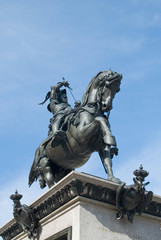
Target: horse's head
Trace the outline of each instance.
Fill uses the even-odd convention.
[[[116,93],[120,91],[120,87],[122,76],[122,74],[117,74],[119,73],[109,70],[101,73],[99,77],[100,81],[100,86],[99,84],[100,92],[100,98],[101,108],[102,112],[107,112],[111,110],[112,108],[112,103]]]
[[[100,72],[94,77],[93,78],[89,84],[85,93],[83,96],[82,103],[83,106],[89,103],[95,103],[97,102],[99,104],[102,111],[103,112],[107,112],[111,110],[112,108],[112,102],[115,95],[120,89],[120,85],[122,77],[122,74],[117,74],[119,73],[109,70]]]

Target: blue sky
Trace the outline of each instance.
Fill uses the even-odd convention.
[[[156,194],[161,195],[161,180],[160,176],[161,168],[161,112],[160,108],[161,102],[161,0],[131,0],[115,1],[105,0],[83,0],[79,1],[71,0],[27,0],[4,1],[0,0],[0,78],[1,83],[0,94],[1,98],[0,105],[0,144],[1,150],[0,197],[0,226],[12,218],[12,201],[8,198],[17,189],[24,196],[21,203],[30,204],[48,189],[40,190],[37,182],[28,188],[28,176],[33,159],[35,150],[43,139],[47,136],[49,120],[51,116],[44,105],[39,107],[38,103],[42,101],[52,85],[60,81],[63,76],[69,81],[76,99],[81,99],[91,78],[101,70],[111,69],[123,74],[121,90],[114,99],[114,108],[111,112],[110,119],[112,131],[118,141],[119,155],[113,159],[113,168],[115,175],[128,184],[132,183],[133,176],[132,172],[141,165],[150,173],[146,180],[151,182],[147,188]],[[97,154],[93,154],[88,163],[76,171],[83,171],[101,177],[106,178],[102,164]],[[73,107],[74,101],[68,91],[69,102]]]

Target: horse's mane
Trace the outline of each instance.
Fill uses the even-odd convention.
[[[89,93],[91,88],[98,77],[102,72],[103,71],[100,72],[92,78],[92,79],[88,85],[88,86],[82,98],[82,106],[86,105],[86,104],[88,100]]]

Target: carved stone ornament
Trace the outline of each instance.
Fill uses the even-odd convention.
[[[16,191],[14,195],[13,193],[10,197],[10,199],[12,199],[14,203],[14,205],[13,214],[15,219],[20,226],[24,232],[26,232],[29,238],[30,239],[36,237],[37,237],[37,229],[36,229],[38,221],[37,220],[34,213],[33,209],[29,207],[26,205],[21,205],[20,200],[21,199],[23,195],[19,194],[16,189]]]
[[[133,178],[134,184],[127,187],[125,183],[121,184],[116,193],[116,205],[119,210],[119,211],[116,216],[118,220],[122,219],[125,215],[127,215],[128,221],[133,224],[133,219],[136,212],[140,215],[142,214],[152,201],[153,194],[150,190],[148,193],[145,189],[145,186],[149,184],[149,182],[143,184],[145,177],[147,177],[149,173],[143,169],[142,164],[139,169],[140,170],[136,170],[133,172],[136,177],[137,178]]]

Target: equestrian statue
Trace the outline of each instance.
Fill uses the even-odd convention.
[[[108,175],[108,180],[113,182],[122,183],[119,179],[114,176],[112,169],[112,160],[113,156],[118,154],[118,150],[115,138],[111,132],[109,121],[109,114],[112,108],[112,103],[116,93],[120,91],[120,87],[122,76],[123,75],[108,69],[107,71],[102,71],[92,78],[82,98],[82,102],[76,101],[73,109],[68,103],[66,89],[61,89],[64,87],[71,89],[68,82],[64,80],[51,87],[51,91],[47,93],[45,100],[40,104],[44,104],[49,98],[50,102],[47,107],[49,111],[54,115],[50,120],[48,136],[45,140],[41,142],[35,153],[35,157],[29,175],[29,187],[35,180],[39,179],[40,187],[43,188],[47,185],[51,187],[70,172],[76,168],[80,167],[87,162],[93,152],[98,152],[106,172]]]

